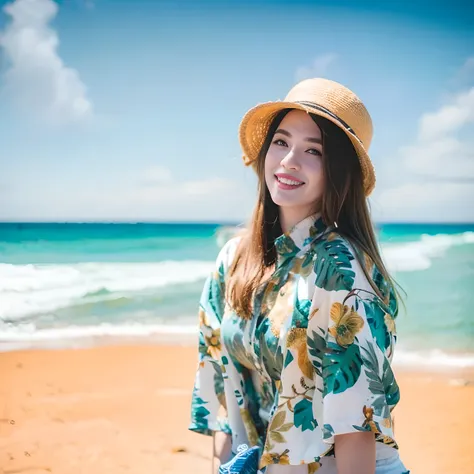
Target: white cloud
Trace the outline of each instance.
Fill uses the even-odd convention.
[[[298,68],[295,74],[295,78],[296,82],[302,81],[302,80],[315,77],[324,77],[327,75],[329,67],[337,60],[338,56],[334,53],[326,53],[315,58],[312,63],[308,66],[302,66]]]
[[[422,177],[447,180],[470,177],[474,177],[474,145],[467,142],[451,136],[443,136],[435,140],[417,143],[400,149],[400,155],[403,160],[404,167],[418,176]]]
[[[464,126],[474,121],[474,87],[467,91],[459,94],[454,98],[453,103],[444,106],[434,113],[428,113],[423,115],[420,121],[419,141],[427,143],[432,140],[436,140],[441,139],[458,130]]]
[[[143,185],[149,186],[153,186],[167,183],[171,183],[172,179],[171,171],[167,168],[159,165],[155,165],[146,169],[143,174],[143,177],[141,181]]]
[[[188,202],[192,199],[198,201],[203,199],[212,202],[212,199],[219,199],[222,193],[231,192],[235,192],[238,183],[228,179],[216,177],[212,177],[202,180],[192,180],[182,181],[174,177],[168,168],[161,166],[153,166],[145,171],[144,175],[149,179],[145,180],[139,180],[133,190],[134,198],[142,202],[157,202],[160,200],[172,200],[175,202]]]
[[[383,189],[375,205],[380,208],[381,220],[456,221],[474,221],[474,208],[466,203],[474,202],[474,86],[470,89],[459,93],[451,98],[450,102],[433,112],[426,113],[420,118],[418,133],[414,143],[400,148],[390,174],[390,180],[397,185]]]
[[[32,182],[27,180],[17,184],[14,189],[5,189],[5,198],[0,200],[0,220],[48,220],[52,221],[75,220],[164,220],[239,221],[248,217],[255,202],[254,192],[236,179],[223,178],[212,176],[201,179],[180,180],[166,167],[154,166],[141,171],[116,176],[112,181],[108,175],[95,175],[87,182],[82,182],[80,188],[75,187],[69,182],[57,180],[47,187],[39,189],[37,184],[39,176],[29,178]],[[157,179],[145,180],[146,176]]]
[[[377,220],[386,221],[436,222],[456,221],[461,222],[472,222],[474,218],[474,213],[470,203],[474,201],[474,182],[420,182],[410,181],[384,191],[378,203]]]
[[[76,121],[86,118],[92,114],[92,105],[87,95],[85,86],[76,70],[65,66],[57,51],[59,40],[58,34],[48,25],[58,12],[58,7],[53,0],[16,0],[4,7],[4,12],[12,18],[0,37],[0,44],[10,63],[5,75],[7,94],[29,113],[34,112],[55,122]]]

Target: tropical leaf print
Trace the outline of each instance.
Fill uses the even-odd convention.
[[[192,407],[191,409],[193,422],[197,430],[205,432],[208,430],[208,422],[207,418],[210,412],[205,406],[208,402],[204,401],[199,395],[199,391],[194,387],[192,399]]]
[[[283,408],[275,413],[268,428],[266,441],[265,446],[265,451],[271,450],[275,447],[273,443],[286,443],[285,435],[281,434],[287,431],[293,426],[293,423],[285,423],[286,415],[286,410]]]
[[[250,365],[254,365],[251,356],[247,352],[243,340],[243,333],[239,331],[229,332],[231,331],[224,331],[224,343],[230,356],[233,361],[236,368],[239,373],[242,373],[244,367],[248,367]],[[224,324],[228,324],[227,319]]]
[[[309,230],[309,237],[306,239],[305,244],[307,244],[313,240],[319,235],[326,230],[326,226],[323,221],[322,217],[319,217],[314,223]]]
[[[261,456],[261,467],[271,464],[307,464],[309,474],[317,471],[324,456],[335,455],[332,444],[338,422],[345,422],[349,430],[376,431],[375,440],[393,446],[391,411],[399,399],[399,393],[387,355],[394,341],[394,315],[389,297],[380,299],[374,293],[355,286],[354,250],[337,232],[321,234],[322,229],[311,229],[308,236],[309,219],[294,235],[284,235],[276,241],[277,260],[275,268],[256,290],[252,299],[252,318],[241,318],[225,301],[225,269],[222,265],[210,276],[203,293],[200,309],[200,371],[192,401],[193,415],[191,429],[208,434],[219,428],[233,434],[233,439],[265,447]],[[341,393],[345,403],[356,407],[356,412],[330,405],[328,396]],[[384,289],[382,276],[377,274],[377,281]],[[372,274],[374,265],[369,262],[368,269]],[[387,350],[387,332],[391,339]],[[228,254],[225,267],[231,264]]]
[[[294,405],[294,423],[296,427],[301,427],[302,432],[303,431],[309,430],[313,431],[319,425],[313,415],[312,402],[304,398]]]
[[[278,254],[285,258],[285,259],[296,255],[300,249],[297,246],[288,234],[284,234],[277,238],[274,243],[276,249]]]
[[[385,313],[375,300],[364,300],[363,303],[367,319],[372,335],[380,348],[383,351],[391,345],[391,338],[390,334],[387,330],[387,327],[385,323]]]
[[[298,328],[307,328],[308,326],[309,314],[311,306],[311,301],[307,299],[300,300],[296,296],[292,317],[292,325]]]
[[[243,396],[241,392],[239,390],[235,389],[234,392],[235,397],[239,406],[242,406],[244,402]]]
[[[341,239],[335,239],[333,240],[321,240],[315,243],[316,258],[314,266],[314,271],[316,275],[316,280],[315,284],[320,288],[330,291],[345,290],[350,291],[353,287],[355,275],[351,262],[354,258],[351,252]]]
[[[271,378],[277,380],[280,376],[282,371],[283,365],[283,356],[281,347],[278,339],[274,337],[271,331],[269,331],[264,339],[260,342],[261,350],[262,361],[267,373]]]
[[[328,439],[334,436],[334,431],[333,427],[329,424],[324,424],[322,431],[323,435],[323,439]]]
[[[295,258],[291,266],[291,272],[300,275],[304,277],[308,277],[312,271],[313,265],[314,252],[308,251],[304,256]]]
[[[374,414],[385,419],[390,418],[390,412],[389,405],[395,405],[400,400],[400,394],[398,386],[395,380],[393,372],[387,359],[384,359],[383,369],[384,373],[382,380],[379,375],[380,369],[378,360],[373,343],[368,342],[366,347],[362,347],[363,353],[362,359],[364,363],[364,370],[369,382],[369,389],[373,397],[372,405],[374,410]]]
[[[258,445],[259,441],[258,431],[257,430],[253,419],[248,409],[246,408],[240,408],[240,415],[242,420],[251,446],[255,446]]]
[[[386,400],[389,406],[394,406],[399,402],[400,398],[400,391],[397,382],[396,382],[392,368],[388,360],[384,358],[383,369],[383,381],[385,392]]]
[[[357,381],[361,373],[362,360],[359,347],[356,343],[351,345],[346,349],[332,342],[328,342],[323,360],[322,375],[324,382],[324,396],[330,393],[341,393],[354,385]]]
[[[224,383],[220,366],[213,364],[214,372],[213,383],[214,381],[214,390],[218,399],[220,404],[225,408],[227,408],[224,389]]]
[[[307,342],[309,354],[310,354],[312,358],[311,360],[316,372],[319,377],[322,377],[322,367],[326,346],[326,338],[313,331],[312,332],[312,337],[308,336]]]
[[[219,322],[221,322],[224,309],[223,284],[220,276],[223,271],[223,267],[222,263],[218,272],[217,272],[211,277],[209,287],[208,304],[212,307],[213,311],[217,318]]]
[[[284,365],[285,369],[294,359],[294,358],[291,352],[292,351],[288,349],[287,352]]]
[[[259,405],[265,410],[269,411],[275,399],[276,386],[274,388],[272,383],[266,380],[262,380],[260,390],[258,390],[259,394]]]

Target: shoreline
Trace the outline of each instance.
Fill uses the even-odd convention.
[[[164,330],[167,326],[162,326],[158,332],[132,334],[128,335],[121,333],[110,335],[73,336],[61,339],[55,338],[43,338],[35,340],[19,339],[15,341],[8,341],[0,339],[0,354],[12,352],[37,351],[58,351],[72,349],[91,349],[104,347],[175,346],[190,348],[197,348],[198,340],[197,330],[190,325],[181,327],[171,326]],[[436,348],[428,350],[414,351],[404,348],[396,348],[392,364],[398,371],[409,372],[448,373],[474,373],[474,352],[441,350]]]

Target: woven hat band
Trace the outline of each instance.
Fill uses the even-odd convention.
[[[328,109],[322,106],[312,102],[308,101],[293,101],[296,103],[325,113],[329,115],[339,123],[345,130],[351,134],[362,144],[362,140],[358,137],[354,130],[343,120],[335,114]]]

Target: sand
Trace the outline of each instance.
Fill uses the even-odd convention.
[[[188,431],[190,400],[197,357],[196,348],[187,346],[145,345],[116,346],[60,350],[35,350],[0,353],[0,474],[83,474],[210,473],[211,439]],[[404,463],[416,474],[466,474],[474,472],[474,447],[470,430],[474,425],[474,377],[472,373],[433,373],[396,369],[403,399],[395,411],[396,433]]]

